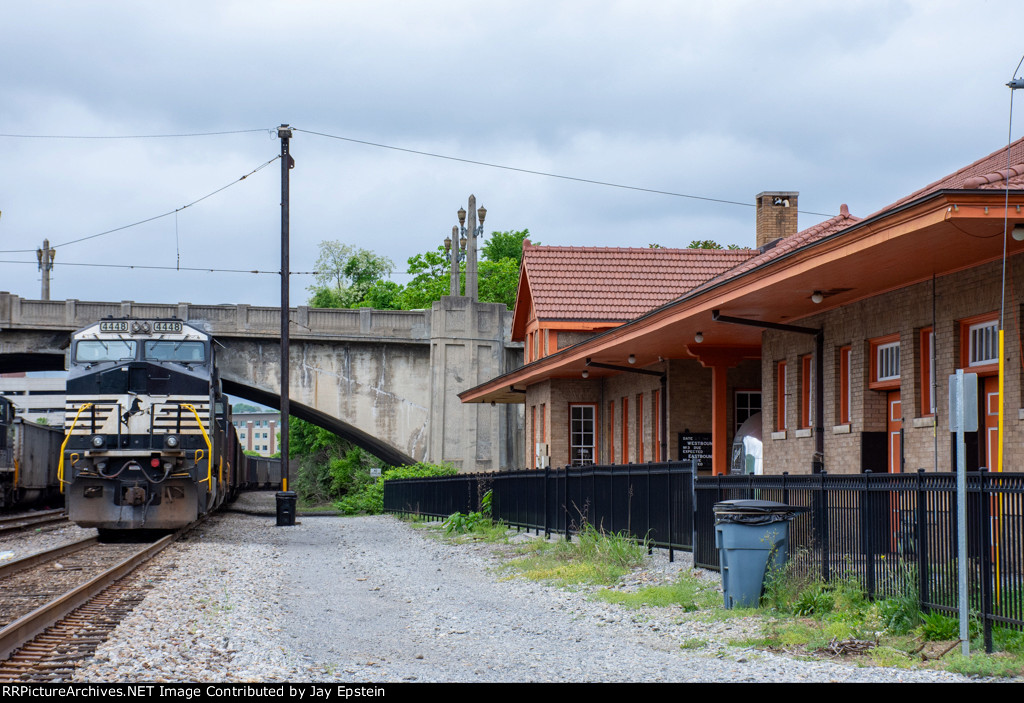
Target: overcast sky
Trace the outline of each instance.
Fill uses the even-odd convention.
[[[576,2],[269,2],[34,2],[0,8],[0,134],[112,136],[263,130],[230,135],[153,139],[59,139],[0,137],[0,249],[28,252],[0,254],[0,289],[37,299],[41,290],[34,252],[45,238],[57,245],[172,211],[235,181],[280,153],[276,125],[512,167],[742,203],[735,205],[607,187],[440,159],[298,132],[292,138],[291,207],[292,270],[313,271],[319,242],[335,239],[389,256],[401,273],[408,257],[441,244],[471,192],[488,208],[486,231],[529,228],[535,243],[587,246],[684,246],[695,238],[752,246],[755,194],[763,190],[798,190],[801,229],[837,213],[842,202],[861,217],[1002,146],[1008,137],[1009,81],[1024,51],[1024,3],[1016,2]],[[279,270],[280,166],[278,162],[176,215],[57,249],[51,298],[272,305],[280,299],[278,276],[69,266],[70,263],[177,266]],[[305,303],[311,276],[294,275],[292,304]]]

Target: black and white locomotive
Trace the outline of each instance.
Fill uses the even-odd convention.
[[[182,527],[220,506],[234,494],[245,460],[230,419],[230,407],[222,391],[216,368],[213,337],[196,323],[172,319],[104,319],[72,334],[68,368],[64,446],[61,452],[59,479],[70,519],[81,526],[115,531],[137,529],[172,529]]]

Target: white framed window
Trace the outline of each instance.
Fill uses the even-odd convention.
[[[985,322],[971,325],[968,332],[968,352],[969,366],[975,366],[986,365],[998,362],[998,320]]]
[[[762,404],[761,391],[743,390],[737,390],[735,393],[735,430],[738,430],[741,425],[752,415],[761,412]]]
[[[896,380],[900,378],[900,342],[891,342],[878,345],[876,349],[876,381]]]
[[[582,466],[594,464],[596,452],[596,405],[590,404],[572,404],[570,408],[570,463],[574,466]]]

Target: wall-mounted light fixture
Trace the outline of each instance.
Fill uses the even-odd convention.
[[[629,364],[635,364],[636,360],[635,356],[634,354],[630,354],[627,360]]]
[[[589,371],[588,369],[584,369],[582,372],[582,378],[586,379],[587,378],[589,377]]]
[[[704,339],[704,334],[700,331],[698,331],[695,335],[694,339],[696,343],[702,343]]]
[[[824,297],[821,291],[817,291],[817,290],[812,293],[811,299],[814,304],[819,304],[823,301]]]
[[[1019,242],[1024,240],[1024,224],[1016,224],[1013,228],[1011,235],[1014,240]]]

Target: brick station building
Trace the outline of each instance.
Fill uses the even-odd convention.
[[[951,470],[954,462],[949,424],[948,377],[958,369],[979,374],[979,432],[968,434],[968,467],[997,468],[999,412],[1003,413],[1005,469],[1017,470],[1024,442],[1020,324],[1024,308],[1024,243],[1010,236],[1016,224],[1024,241],[1024,143],[1021,139],[865,217],[853,217],[843,205],[838,215],[798,232],[796,192],[770,192],[757,195],[756,250],[609,249],[525,246],[512,338],[526,342],[526,365],[461,393],[462,402],[525,403],[528,466],[655,461],[682,456],[704,443],[714,472],[727,472],[729,443],[743,419],[761,409],[765,473]],[[999,395],[997,331],[1005,308],[1004,398]],[[1006,276],[1003,284],[1004,214],[1006,221]]]

